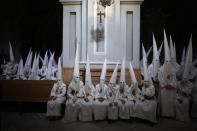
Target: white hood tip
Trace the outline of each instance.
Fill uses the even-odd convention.
[[[106,58],[103,64],[102,71],[100,76],[100,80],[105,80],[106,73],[107,69],[107,61]]]
[[[130,61],[129,64],[129,69],[132,83],[137,83],[137,81],[134,71],[133,67]]]
[[[122,62],[121,69],[120,82],[125,82],[125,58],[123,58]]]

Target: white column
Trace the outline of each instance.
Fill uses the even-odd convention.
[[[86,41],[87,37],[87,29],[86,31],[87,28],[86,24],[87,26],[87,16],[86,18],[87,11],[87,7],[88,9],[87,4],[87,0],[82,0],[82,61],[86,61],[86,54],[88,50],[87,49],[87,39]]]
[[[81,28],[82,23],[80,22],[82,22],[81,15],[81,5],[64,5],[63,8],[63,67],[73,67],[74,63],[73,55],[71,58],[70,55],[70,54],[74,54],[69,52],[72,51],[74,51],[75,53],[75,49],[72,49],[72,50],[69,48],[69,44],[73,44],[74,43],[70,43],[70,24],[71,26],[70,21],[70,16],[71,12],[75,12],[76,14],[76,24],[75,29],[76,29],[75,33],[76,31],[76,36],[72,36],[72,37],[76,37],[78,39],[76,40],[80,42],[80,52],[79,50],[80,55],[80,59],[81,59],[82,47],[81,49],[82,45],[81,34],[82,26]]]

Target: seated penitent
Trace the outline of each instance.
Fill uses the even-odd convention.
[[[144,97],[142,95],[141,91],[138,87],[138,83],[134,72],[133,68],[131,64],[131,61],[130,63],[129,68],[131,79],[131,86],[128,90],[127,93],[128,91],[128,97],[129,109],[130,117],[138,117],[138,111],[142,110],[141,109],[142,101],[144,101]]]
[[[76,121],[78,117],[79,107],[81,93],[80,91],[82,87],[83,89],[83,83],[84,82],[80,81],[79,74],[79,61],[78,48],[78,44],[77,46],[76,55],[74,69],[73,74],[73,78],[70,83],[67,90],[67,97],[68,97],[67,99],[65,112],[64,119],[65,122],[71,122]]]
[[[189,122],[190,119],[189,114],[189,107],[191,96],[191,92],[193,84],[188,80],[184,79],[178,83],[177,89],[178,89],[176,97],[175,106],[175,113],[176,119],[181,121],[188,122]]]
[[[23,66],[23,60],[21,59],[18,65],[18,68],[16,76],[14,79],[17,80],[26,80],[25,75],[24,77]]]
[[[119,84],[117,95],[119,114],[119,118],[124,119],[128,119],[130,118],[129,111],[128,97],[127,95],[128,87],[125,82],[125,59],[123,59],[121,67],[120,83]]]
[[[164,46],[165,60],[163,66],[162,65],[160,69],[159,67],[158,77],[160,88],[160,98],[161,112],[161,116],[168,117],[175,117],[175,108],[176,90],[177,82],[176,77],[176,73],[170,61],[170,52],[167,39],[165,32],[164,33]]]
[[[60,58],[59,57],[58,66],[58,78],[57,83],[55,83],[51,91],[50,99],[47,104],[47,117],[49,117],[49,119],[54,119],[58,118],[62,116],[62,104],[65,102],[66,98],[65,99],[66,91],[66,86],[62,81],[62,75]]]
[[[108,106],[108,119],[111,120],[117,120],[118,118],[118,100],[116,99],[117,95],[117,92],[118,88],[116,84],[116,80],[118,67],[118,64],[117,64],[112,75],[107,88],[107,97],[109,105]]]
[[[107,115],[107,110],[108,104],[107,97],[106,93],[107,95],[107,87],[105,83],[105,79],[106,69],[107,68],[106,59],[105,62],[104,62],[100,78],[100,83],[96,85],[94,97],[95,101],[94,102],[94,119],[97,120],[102,120],[106,119]]]
[[[179,82],[178,83],[177,89],[178,89],[177,93],[177,97],[175,103],[175,109],[176,119],[181,120],[179,121],[184,121],[189,122],[190,118],[189,117],[189,105],[191,93],[193,85],[189,80],[190,76],[189,78],[190,71],[188,70],[191,69],[190,66],[191,61],[188,60],[191,58],[188,58],[192,56],[188,55],[191,53],[189,52],[187,52],[183,74],[182,80]],[[188,48],[190,48],[189,46]],[[189,49],[188,51],[190,51]]]
[[[90,68],[89,59],[88,61],[88,57],[87,55],[86,71],[85,82],[85,84],[82,89],[81,87],[79,93],[80,96],[79,96],[81,100],[80,101],[79,118],[80,121],[92,121],[93,117],[92,118],[93,114],[93,106],[92,108],[93,102],[93,98],[95,90],[94,85],[92,83]]]
[[[138,113],[138,117],[142,119],[148,120],[154,123],[157,122],[156,118],[157,102],[156,98],[155,97],[155,89],[151,79],[149,75],[148,77],[147,67],[146,62],[145,64],[145,60],[143,63],[144,69],[144,81],[142,87],[142,94],[144,98],[144,101],[142,101],[141,106],[141,107]]]

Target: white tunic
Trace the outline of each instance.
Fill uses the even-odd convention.
[[[155,89],[153,85],[154,84],[151,84],[147,87],[143,86],[142,89],[142,93],[145,99],[141,103],[142,109],[141,107],[142,111],[140,112],[139,110],[138,114],[138,117],[142,119],[148,120],[154,123],[157,122],[156,117],[157,105],[157,101],[155,97]]]
[[[79,91],[75,89],[78,89],[83,88],[83,82],[80,81],[79,83],[75,83],[74,80],[72,80],[68,88],[67,95],[68,95],[68,99],[66,103],[66,106],[64,118],[64,122],[72,122],[76,121],[78,117],[79,108],[79,104],[81,100],[81,99],[78,98],[79,95],[80,97],[82,92],[79,89]]]
[[[59,86],[55,83],[51,91],[51,92],[50,96],[55,97],[57,97],[53,100],[49,100],[47,103],[47,116],[61,116],[61,106],[65,101],[66,97],[65,99],[66,91],[66,86],[63,82],[61,86]]]
[[[92,121],[93,111],[93,105],[92,107],[93,102],[94,88],[93,84],[91,88],[92,89],[87,90],[89,91],[84,91],[86,90],[84,89],[88,87],[83,86],[83,88],[81,88],[80,92],[81,92],[79,97],[81,98],[79,105],[80,105],[79,114],[79,120],[82,121]]]
[[[128,96],[127,97],[128,93],[127,95],[128,86],[125,84],[124,88],[124,92],[121,93],[120,90],[120,85],[118,88],[117,96],[119,113],[119,118],[124,119],[129,119],[130,117],[129,111],[129,107]]]
[[[96,86],[95,93],[95,100],[93,105],[94,111],[94,119],[97,120],[102,120],[106,119],[107,115],[107,109],[108,105],[107,96],[107,87],[105,84],[101,92],[100,88],[101,90],[100,85],[101,84],[97,84]],[[102,101],[98,100],[100,99],[104,99]]]
[[[173,66],[169,66],[166,70],[165,65],[164,65],[159,69],[158,76],[160,87],[160,98],[161,112],[161,116],[170,117],[175,117],[175,106],[176,92],[176,88],[177,84],[176,75],[175,71],[171,69],[167,70],[169,68]]]
[[[179,91],[178,91],[175,104],[176,110],[175,109],[176,113],[176,119],[182,121],[189,122],[190,118],[189,117],[189,104],[190,98],[192,87],[193,86],[191,82],[187,81],[185,81],[185,83],[180,82],[178,83],[178,87]]]
[[[128,93],[127,97],[128,95],[129,110],[130,117],[138,117],[138,111],[143,110],[141,109],[142,107],[142,102],[144,99],[144,97],[143,97],[141,92],[139,88],[134,88],[133,86],[128,89]]]
[[[117,97],[117,89],[118,89],[117,85],[114,87],[109,87],[112,85],[108,85],[107,94],[107,98],[109,103],[108,108],[108,119],[111,120],[117,120],[118,118],[118,100],[116,99]]]

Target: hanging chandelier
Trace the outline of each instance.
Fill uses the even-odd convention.
[[[111,6],[114,2],[114,0],[98,0],[97,2],[98,4],[104,6],[102,7]]]

